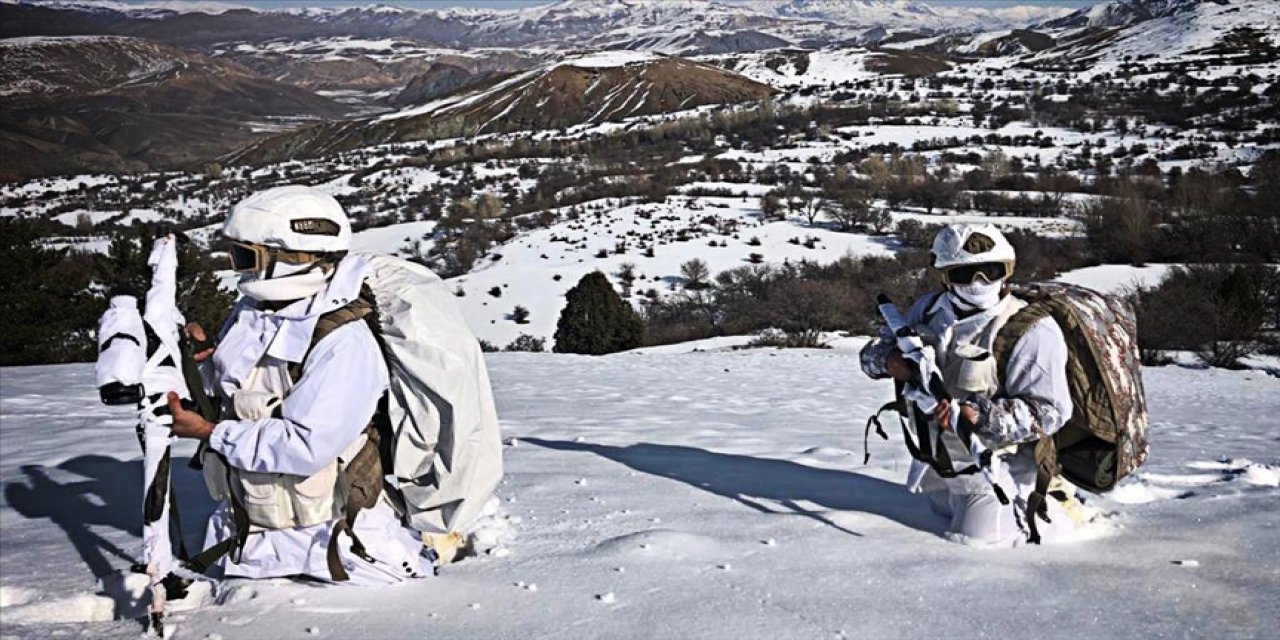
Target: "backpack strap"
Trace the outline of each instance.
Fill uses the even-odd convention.
[[[361,510],[375,506],[382,492],[382,465],[379,451],[380,432],[375,426],[371,425],[364,431],[368,439],[354,457],[344,466],[340,480],[345,496],[344,517],[336,522],[332,530],[327,550],[327,565],[334,582],[349,581],[349,575],[341,563],[338,543],[339,533],[346,533],[352,540],[350,551],[370,563],[376,562],[367,552],[363,544],[356,534],[354,529],[356,518]]]
[[[235,492],[231,491],[228,496],[231,509],[233,532],[231,536],[205,549],[187,562],[185,567],[197,573],[204,573],[221,558],[229,553],[242,551],[249,534],[251,525],[246,511]],[[218,456],[222,461],[227,474],[227,482],[229,487],[233,480],[230,471],[231,467],[220,453],[209,450],[207,452]]]
[[[362,509],[373,507],[381,494],[382,472],[381,431],[378,427],[379,421],[376,415],[373,421],[366,429],[367,442],[341,472],[340,482],[345,491],[344,517],[334,524],[327,549],[326,562],[332,578],[335,582],[349,581],[349,574],[341,564],[338,539],[341,533],[346,533],[352,540],[350,551],[368,562],[374,562],[355,532],[355,520]],[[289,365],[289,376],[295,383],[301,378],[306,360],[319,342],[342,326],[357,321],[365,321],[370,327],[382,351],[382,343],[378,324],[375,298],[366,284],[357,298],[346,305],[322,315],[318,320],[306,353],[300,361]],[[385,405],[380,401],[379,408]]]
[[[302,359],[289,365],[288,372],[290,377],[295,383],[301,378],[305,362],[318,343],[339,328],[354,321],[363,320],[375,313],[375,304],[371,293],[367,287],[363,287],[359,296],[345,306],[326,313],[320,316],[313,331],[308,348]]]
[[[1048,488],[1053,479],[1061,471],[1057,459],[1057,448],[1054,438],[1046,437],[1037,441],[1035,448],[1036,478],[1033,492],[1028,496],[1025,515],[1028,528],[1028,542],[1032,544],[1041,544],[1041,539],[1038,529],[1037,518],[1047,523],[1051,522],[1047,509],[1049,493]]]
[[[1018,342],[1029,332],[1031,328],[1045,318],[1052,317],[1052,311],[1046,302],[1032,302],[1012,315],[997,333],[992,349],[992,353],[997,364],[998,378],[1003,385],[1007,370],[1007,364],[1013,350]]]
[[[1045,437],[1036,441],[1034,452],[1036,467],[1036,477],[1033,492],[1027,497],[1025,517],[1028,529],[1028,543],[1040,545],[1041,539],[1038,529],[1037,519],[1050,522],[1047,509],[1049,484],[1060,471],[1057,455],[1057,447],[1054,437]],[[1037,300],[1015,313],[998,332],[993,348],[993,354],[996,359],[998,377],[1003,387],[1007,373],[1007,363],[1016,344],[1029,332],[1031,328],[1045,318],[1053,317],[1049,301]]]

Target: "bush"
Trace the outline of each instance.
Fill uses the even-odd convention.
[[[644,324],[634,309],[619,296],[603,273],[597,271],[587,274],[566,294],[567,302],[558,322],[555,334],[554,352],[599,355],[631,349],[641,346],[644,336]]]
[[[756,334],[748,344],[749,347],[758,348],[829,348],[820,338],[820,334],[815,332],[790,333],[776,329],[767,329]]]
[[[1126,188],[1115,196],[1107,197],[1087,205],[1084,211],[1086,231],[1090,245],[1096,256],[1104,262],[1139,265],[1144,265],[1149,258],[1154,237],[1156,215],[1151,202],[1136,190]]]
[[[741,335],[769,330],[776,332],[758,337],[757,342],[774,346],[819,346],[821,332],[847,330],[868,334],[874,332],[879,323],[874,301],[877,293],[885,292],[900,300],[910,300],[924,292],[929,284],[924,254],[909,252],[894,258],[870,257],[847,257],[825,266],[806,262],[782,266],[747,265],[719,273],[710,288],[695,295],[677,295],[664,299],[647,301],[645,307],[649,344],[664,344],[724,335]]]
[[[511,319],[517,324],[529,324],[530,311],[525,307],[518,305],[512,310]]]
[[[1277,297],[1280,292],[1280,271],[1268,265],[1193,265],[1171,270],[1157,288],[1137,293],[1137,302],[1139,343],[1145,363],[1157,364],[1165,359],[1164,352],[1174,350],[1194,351],[1201,361],[1210,366],[1238,368],[1240,359],[1254,353],[1260,348],[1264,328],[1268,319],[1276,316]]]
[[[540,353],[545,351],[545,339],[525,334],[521,334],[502,350],[506,352],[533,352]]]

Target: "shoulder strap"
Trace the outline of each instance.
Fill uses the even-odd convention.
[[[326,313],[319,318],[312,334],[310,343],[304,357],[298,362],[289,364],[289,377],[296,383],[301,377],[304,364],[318,343],[339,328],[351,322],[362,320],[374,313],[375,309],[371,294],[367,288],[363,288],[360,295],[354,300],[342,307]]]
[[[1052,313],[1047,303],[1043,302],[1032,302],[1014,314],[998,331],[992,350],[996,361],[998,378],[1003,385],[1005,379],[1008,360],[1015,346],[1028,332],[1032,327],[1046,317],[1051,317]]]

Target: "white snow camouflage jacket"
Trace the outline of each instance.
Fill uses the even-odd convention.
[[[992,396],[974,394],[962,399],[977,406],[981,416],[974,432],[992,449],[1036,440],[1057,432],[1072,416],[1072,405],[1066,372],[1067,349],[1062,331],[1051,318],[1046,318],[1029,329],[1013,348],[1006,366],[1004,386]],[[995,320],[997,308],[963,320],[959,320],[949,295],[928,294],[916,301],[907,314],[907,319],[922,336],[942,336],[953,332],[961,324],[983,325]],[[888,378],[886,359],[896,347],[896,341],[887,328],[882,328],[881,337],[865,346],[860,355],[862,370],[872,378]],[[1006,296],[999,305],[1023,304],[1010,296]],[[956,344],[936,344],[935,348],[940,352]],[[925,313],[929,311],[929,321],[925,323]]]

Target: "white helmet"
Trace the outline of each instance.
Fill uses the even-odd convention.
[[[227,219],[222,233],[228,239],[290,251],[325,254],[350,251],[352,236],[350,222],[341,205],[330,195],[312,187],[293,185],[269,189],[252,195],[236,205]]]
[[[931,250],[934,269],[945,270],[961,266],[988,263],[1003,263],[1006,267],[1006,278],[1012,274],[1016,259],[1015,250],[998,228],[991,224],[971,225],[967,224],[947,225],[938,232],[934,239]]]
[[[253,195],[236,205],[224,224],[223,235],[231,241],[230,254],[232,269],[242,274],[239,288],[246,296],[265,301],[284,301],[301,299],[313,295],[323,287],[337,262],[350,249],[352,237],[350,223],[340,204],[331,196],[314,188],[297,185],[273,188]]]

